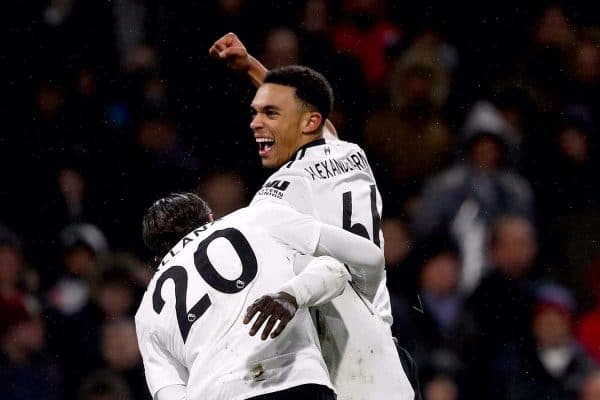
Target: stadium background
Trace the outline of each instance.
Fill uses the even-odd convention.
[[[252,54],[269,66],[304,63],[324,73],[333,84],[337,103],[332,119],[341,137],[365,147],[383,194],[388,278],[395,318],[394,333],[418,361],[425,399],[600,399],[600,289],[600,211],[598,178],[600,43],[599,15],[590,2],[488,2],[470,3],[367,0],[268,1],[264,0],[165,1],[155,0],[41,0],[3,2],[2,90],[4,97],[0,143],[0,399],[143,399],[147,395],[131,317],[153,269],[141,242],[141,217],[152,201],[174,190],[195,190],[208,199],[219,216],[247,203],[269,173],[261,169],[249,126],[249,104],[254,92],[248,80],[208,57],[208,47],[229,30],[237,33]],[[412,309],[415,290],[419,290],[425,309],[423,316]]]

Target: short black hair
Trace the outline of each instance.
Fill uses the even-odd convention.
[[[143,219],[143,240],[147,247],[152,251],[155,256],[164,255],[180,240],[187,234],[196,228],[210,222],[212,212],[207,202],[194,193],[173,193],[155,202],[149,209]]]
[[[276,68],[268,72],[263,83],[269,83],[282,85],[292,87],[296,89],[296,97],[306,104],[315,108],[321,115],[324,122],[329,116],[333,108],[334,99],[332,87],[326,78],[320,73],[306,66],[293,65]]]

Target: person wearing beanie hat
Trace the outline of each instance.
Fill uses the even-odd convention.
[[[536,287],[535,293],[534,310],[531,322],[531,339],[518,344],[513,348],[507,348],[503,355],[497,360],[498,372],[494,387],[501,388],[506,398],[541,399],[575,399],[584,379],[593,370],[594,365],[590,357],[575,340],[572,330],[572,318],[576,309],[576,305],[572,295],[567,289],[555,283],[543,282]]]

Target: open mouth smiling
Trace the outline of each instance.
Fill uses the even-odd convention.
[[[272,148],[275,143],[276,142],[272,139],[268,138],[256,138],[256,142],[258,146],[259,154],[262,156],[266,155]]]

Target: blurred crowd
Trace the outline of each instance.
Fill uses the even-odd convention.
[[[427,1],[411,5],[390,0],[226,0],[169,2],[158,0],[8,0],[1,5],[8,35],[3,51],[5,104],[0,137],[0,181],[4,190],[0,200],[0,399],[135,400],[148,398],[132,317],[154,267],[141,241],[141,217],[154,200],[173,191],[194,190],[204,197],[219,217],[246,204],[270,172],[261,169],[249,125],[252,84],[207,56],[212,42],[229,31],[236,32],[254,55],[268,67],[303,63],[323,73],[333,84],[337,104],[331,118],[341,138],[359,143],[367,152],[383,196],[386,263],[394,316],[393,333],[417,360],[425,400],[491,399],[496,400],[600,400],[600,112],[600,20],[589,2],[505,2],[466,7]]]

